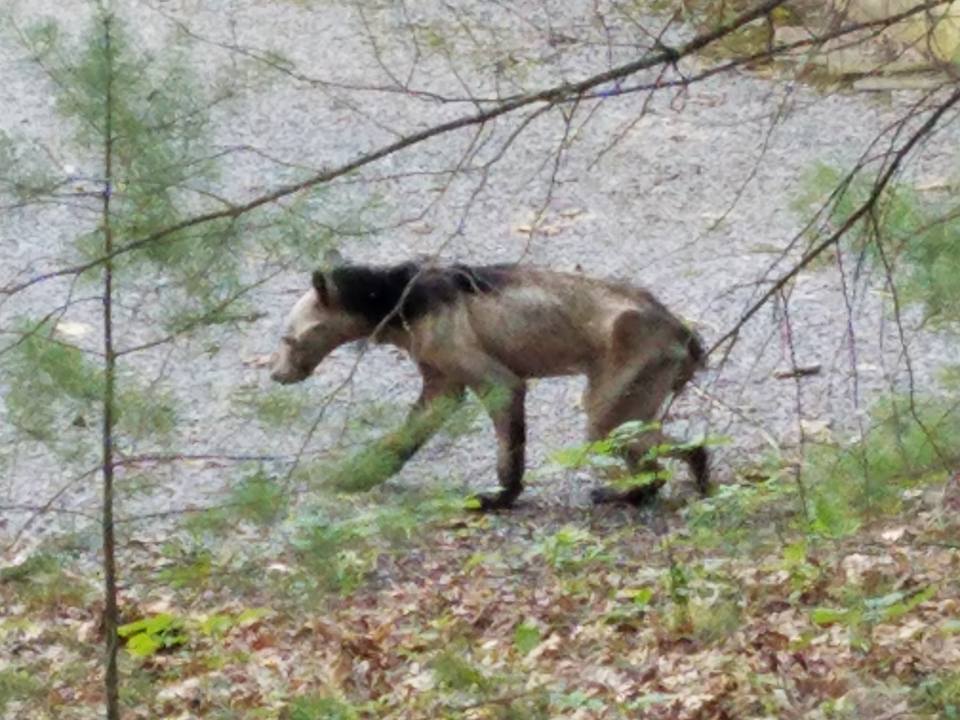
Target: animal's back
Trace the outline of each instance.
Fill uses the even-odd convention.
[[[623,313],[630,311],[637,313],[648,323],[669,325],[680,339],[691,335],[681,322],[647,291],[627,284],[602,280],[578,274],[556,272],[520,266],[495,268],[475,268],[479,276],[492,269],[499,273],[500,283],[494,292],[474,294],[466,301],[471,323],[483,348],[520,376],[534,377],[589,372],[596,363],[610,352],[614,324]]]

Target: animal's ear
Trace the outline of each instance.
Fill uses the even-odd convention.
[[[323,272],[320,270],[315,270],[312,276],[312,284],[317,293],[320,305],[330,305],[330,298],[326,279]]]
[[[324,267],[330,269],[342,266],[346,264],[346,262],[342,255],[334,248],[326,250],[323,257],[323,261]]]

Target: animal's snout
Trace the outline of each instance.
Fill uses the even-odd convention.
[[[307,378],[311,373],[310,371],[291,363],[289,358],[281,351],[273,353],[270,359],[270,379],[275,382],[282,384],[291,384],[301,382]]]
[[[286,374],[283,371],[283,364],[278,352],[274,352],[269,357],[267,365],[270,370],[269,376],[272,381],[283,383]]]
[[[275,382],[282,384],[288,384],[297,382],[298,378],[294,378],[289,374],[276,369],[271,371],[270,375],[270,379]]]

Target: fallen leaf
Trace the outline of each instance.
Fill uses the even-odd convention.
[[[67,339],[79,339],[89,334],[92,330],[91,326],[83,323],[67,321],[61,321],[56,324],[55,333]]]

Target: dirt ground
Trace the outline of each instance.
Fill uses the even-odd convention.
[[[356,261],[391,263],[423,253],[473,263],[520,261],[631,281],[646,286],[699,329],[709,344],[730,328],[761,288],[757,285],[807,218],[790,208],[805,175],[818,161],[850,166],[916,97],[905,94],[821,93],[768,74],[727,73],[684,89],[610,97],[578,107],[535,117],[504,151],[524,115],[497,120],[480,137],[483,146],[467,167],[451,174],[475,138],[472,129],[442,135],[375,163],[333,185],[327,203],[310,209],[315,224],[344,223],[363,205],[373,233],[340,240],[341,251]],[[221,72],[244,63],[260,69],[247,90],[212,109],[213,151],[226,150],[220,194],[237,201],[263,193],[291,177],[291,166],[333,167],[411,133],[476,110],[466,98],[504,96],[590,75],[634,57],[648,42],[628,19],[595,2],[443,3],[370,3],[247,0],[127,2],[121,9],[140,48],[155,52],[180,32],[202,85],[213,88]],[[244,362],[271,350],[289,304],[306,286],[312,266],[278,275],[253,295],[263,319],[142,354],[125,367],[177,396],[182,426],[174,447],[183,453],[291,457],[304,441],[309,423],[269,432],[235,411],[237,388],[268,389],[267,376]],[[842,437],[898,368],[896,330],[882,313],[882,286],[867,272],[853,285],[858,399],[854,398],[846,305],[835,263],[802,273],[791,291],[790,320],[798,365],[822,365],[820,373],[801,380],[804,429],[814,438]],[[731,438],[717,453],[716,472],[721,483],[774,447],[790,448],[799,435],[794,381],[774,377],[790,364],[783,317],[767,308],[748,323],[724,365],[715,364],[672,409],[678,434],[716,433]],[[584,422],[578,406],[582,380],[537,381],[528,396],[529,478],[525,505],[586,505],[590,476],[550,465],[551,452],[580,441]],[[40,142],[71,172],[95,177],[99,162],[70,143],[68,126],[54,110],[51,83],[7,28],[0,35],[0,128]],[[418,392],[416,371],[396,350],[369,349],[308,440],[307,457],[322,456],[341,442],[342,428],[373,402],[388,409],[411,402]],[[67,243],[92,222],[86,211],[63,205],[0,212],[0,286],[61,265]],[[95,514],[99,492],[93,478],[70,484],[78,469],[61,466],[27,443],[17,442],[0,479],[0,505],[42,504],[62,490],[52,507]],[[492,429],[479,422],[467,436],[433,441],[394,481],[400,485],[436,480],[475,489],[494,482]],[[231,472],[223,463],[197,461],[153,470],[148,489],[124,507],[126,513],[158,512],[215,502]],[[13,5],[18,28],[40,17],[54,17],[67,35],[84,31],[87,3],[36,0]],[[0,306],[3,326],[22,312],[37,316],[64,302],[66,282],[44,282]],[[344,348],[297,390],[320,403],[351,374],[357,353]],[[942,179],[957,133],[950,128],[926,145],[910,171],[923,182]],[[911,333],[910,348],[919,387],[926,386],[950,347],[933,335]],[[83,343],[97,342],[97,303],[83,303],[66,313]],[[82,515],[49,514],[32,522],[25,538],[87,524]],[[0,545],[13,536],[32,513],[12,511],[0,515]],[[129,313],[120,340],[150,336],[149,322]],[[0,442],[14,444],[0,408]],[[251,276],[271,259],[249,257]],[[291,62],[265,64],[274,49]]]

